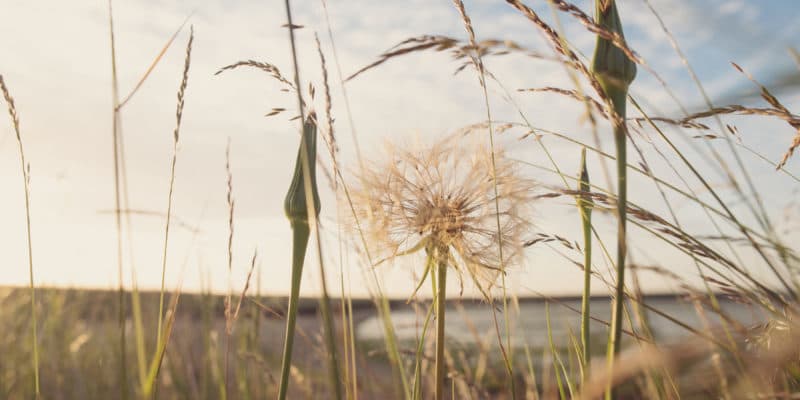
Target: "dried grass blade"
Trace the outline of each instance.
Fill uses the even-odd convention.
[[[194,13],[190,13],[166,43],[158,54],[129,94],[116,106],[117,110],[121,109],[133,96],[140,88],[162,58],[177,36]]]

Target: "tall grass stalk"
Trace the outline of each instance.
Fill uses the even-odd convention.
[[[340,368],[336,352],[335,328],[331,308],[331,302],[328,289],[323,259],[322,244],[319,238],[319,222],[315,221],[317,241],[317,255],[319,260],[320,282],[322,294],[320,301],[320,307],[324,322],[326,344],[329,349],[333,349],[334,353],[328,354],[331,381],[338,383],[339,396],[343,385],[347,393],[350,387],[350,377],[347,360],[348,346],[346,325],[343,325],[344,331],[342,337],[345,354],[345,379],[343,384],[340,379]],[[334,174],[332,181],[334,192],[338,191],[338,181],[334,176],[338,176],[339,166],[337,160],[338,146],[334,132],[332,110],[332,98],[330,90],[326,60],[317,33],[314,36],[317,47],[323,79],[323,84],[325,120],[325,129],[320,129],[327,145]],[[343,319],[345,314],[344,303],[344,293],[342,289],[342,300],[341,300]],[[342,247],[341,237],[339,237],[340,252]],[[341,276],[343,290],[343,272]],[[337,213],[340,211],[337,202]],[[318,122],[317,127],[321,126]]]
[[[126,336],[125,323],[126,319],[125,302],[124,303],[125,293],[123,274],[123,256],[121,206],[120,161],[120,138],[119,127],[120,123],[119,108],[119,84],[118,80],[116,50],[113,16],[112,0],[108,0],[109,31],[111,60],[112,90],[112,130],[114,186],[115,210],[114,209],[117,243],[118,295],[119,353],[119,366],[121,399],[125,400],[128,398],[127,381]]]
[[[169,236],[171,222],[176,165],[182,118],[185,101],[185,94],[188,82],[188,75],[191,62],[191,54],[194,37],[193,27],[192,26],[186,49],[182,79],[178,91],[178,99],[176,109],[176,124],[173,134],[173,148],[171,162],[168,194],[162,258],[161,285],[159,296],[159,306],[156,344],[156,354],[164,354],[166,345],[163,334],[164,306],[165,283]],[[152,379],[157,379],[157,371]]]
[[[391,365],[393,374],[400,385],[406,399],[412,399],[412,392],[400,354],[393,323],[390,316],[391,311],[388,297],[384,293],[375,268],[367,268],[366,281],[368,277],[376,293],[370,292],[371,298],[374,304],[383,328],[385,349]],[[377,265],[368,245],[363,222],[359,217],[348,185],[339,171],[337,175],[355,223],[355,227],[364,250],[365,256],[370,266]],[[350,315],[349,322],[351,331],[353,330],[352,311],[352,304],[350,300],[348,306]],[[355,348],[355,336],[354,333],[351,337],[351,347]],[[356,360],[355,353],[352,360],[353,369],[355,368]],[[362,168],[362,174],[366,170]]]
[[[8,110],[16,136],[20,158],[20,164],[22,172],[23,184],[25,199],[26,227],[26,234],[29,276],[29,288],[31,300],[31,308],[32,350],[33,354],[32,361],[32,367],[34,375],[34,391],[36,400],[40,398],[40,388],[39,353],[37,327],[36,298],[36,291],[34,275],[34,268],[32,248],[31,231],[30,194],[30,172],[29,165],[26,160],[19,125],[19,120],[15,106],[14,100],[9,91],[2,75],[0,75],[0,89],[7,104]]]
[[[370,268],[373,283],[377,292],[372,297],[384,328],[386,348],[394,374],[398,377],[406,398],[408,399],[412,396],[400,357],[399,350],[396,344],[394,329],[392,319],[387,317],[390,308],[388,300],[383,294],[380,283],[374,270]],[[349,97],[337,51],[329,15],[327,1],[321,0],[325,17],[327,31],[336,68],[342,96],[358,163],[361,170],[365,168],[354,119],[350,104]],[[355,349],[355,339],[352,312],[352,301],[348,297],[348,320],[350,335],[350,348]],[[358,395],[357,385],[358,377],[356,366],[356,354],[353,350],[351,361],[353,394],[357,399]],[[346,183],[339,172],[335,171],[338,179],[344,189],[347,200],[353,210]],[[366,250],[368,261],[373,265],[369,250]],[[363,236],[360,232],[361,239],[363,243]]]
[[[395,375],[395,382],[399,381],[405,399],[411,399],[413,395],[406,374],[405,367],[402,362],[391,315],[390,304],[388,298],[384,293],[375,268],[369,267],[367,276],[370,280],[376,292],[377,293],[370,293],[383,328],[384,342],[386,350],[392,369],[393,375]],[[362,221],[358,216],[350,191],[341,173],[338,173],[339,179],[352,215],[353,215],[357,232],[363,247],[365,255],[370,266],[376,265],[374,258],[367,243],[367,238]],[[361,168],[362,175],[367,169]],[[352,305],[350,305],[350,313],[352,314]],[[355,357],[352,362],[355,366]],[[350,323],[352,328],[352,315]]]
[[[742,201],[749,209],[761,226],[766,232],[769,242],[775,243],[781,260],[789,267],[785,252],[786,247],[782,244],[773,224],[770,220],[759,191],[755,187],[749,171],[744,165],[741,156],[737,150],[735,141],[728,135],[722,135],[751,193],[744,193],[721,156],[714,147],[710,145],[709,141],[703,141],[714,158],[722,167],[731,185],[739,194]],[[680,47],[677,41],[649,0],[644,0],[645,3],[650,11],[658,21],[660,26],[677,55],[681,60],[703,99],[705,105],[709,110],[713,109],[714,105],[694,69]],[[798,285],[794,276],[789,276],[792,281],[790,286],[761,249],[759,245],[748,236],[749,241],[794,300],[798,299],[797,291]],[[725,127],[719,115],[713,114],[714,119],[720,132],[726,132]],[[756,82],[746,73],[749,79],[758,85],[762,91],[762,95],[769,94],[766,88]],[[749,199],[751,195],[755,201],[755,207]],[[736,69],[744,73],[735,63],[734,65]],[[777,163],[776,167],[780,169],[781,165]],[[684,109],[683,113],[689,115]]]
[[[756,189],[749,171],[745,166],[732,138],[727,135],[723,135],[725,141],[751,193],[744,193],[737,182],[721,156],[708,141],[704,141],[707,147],[716,160],[724,169],[728,179],[740,196],[741,200],[748,208],[765,231],[772,236],[772,239],[777,240],[777,236],[769,217],[760,194]],[[701,82],[694,69],[679,46],[677,41],[665,24],[662,19],[649,0],[644,0],[645,4],[658,21],[668,40],[685,67],[692,81],[697,88],[703,99],[704,103],[709,110],[714,108],[713,102]],[[726,131],[719,115],[715,115],[714,119],[720,132]],[[755,201],[755,207],[749,199],[750,195]],[[783,278],[775,272],[778,278]]]
[[[690,162],[687,157],[665,133],[647,117],[649,123],[674,153],[680,158],[681,162],[685,165],[720,206],[719,211],[693,195],[686,196],[709,210],[733,223],[762,258],[766,258],[762,245],[758,245],[757,237],[769,241],[769,237],[758,233],[740,221],[705,177],[700,172],[695,165]],[[741,265],[737,265],[730,262],[724,262],[725,266],[736,272],[753,285],[755,289],[761,291],[769,300],[758,301],[766,309],[774,311],[774,305],[789,305],[784,298],[764,283],[755,278],[745,269]],[[630,98],[632,105],[644,115],[645,113],[634,98]],[[725,241],[727,245],[731,246],[731,241]],[[748,293],[752,290],[743,290],[744,293]],[[725,276],[717,273],[721,277],[726,278]],[[734,281],[729,282],[738,286]]]
[[[563,364],[554,343],[552,334],[551,317],[549,306],[549,302],[545,300],[545,312],[546,330],[548,342],[548,350],[553,361],[552,363],[552,367],[555,378],[556,384],[559,394],[559,399],[564,400],[568,399],[562,378]],[[563,374],[563,378],[567,378],[567,374]]]
[[[350,361],[355,359],[356,351],[355,346],[351,346],[351,336],[354,335],[353,328],[349,323],[352,319],[351,309],[349,307],[352,303],[350,294],[345,287],[345,278],[344,241],[343,236],[342,225],[340,222],[337,226],[337,235],[338,243],[340,304],[341,316],[343,354],[344,372],[344,381],[345,399],[350,400],[357,399],[358,388],[356,382],[357,371],[354,365]],[[337,221],[343,221],[341,203],[337,200],[336,205]],[[339,190],[337,186],[334,190]]]
[[[512,335],[510,327],[510,316],[508,302],[502,235],[501,236],[500,204],[496,174],[497,169],[495,153],[494,133],[493,122],[486,81],[486,71],[479,51],[470,52],[471,60],[478,73],[479,83],[482,89],[484,104],[489,132],[489,141],[491,153],[491,169],[494,195],[495,199],[494,203],[496,216],[496,225],[498,236],[498,249],[502,294],[502,309],[504,317],[504,326],[506,334],[506,342],[504,347],[501,339],[498,342],[505,365],[509,381],[509,391],[512,399],[516,399],[515,380],[513,370],[513,360]],[[459,12],[468,35],[471,46],[475,49],[479,48],[472,23],[462,0],[452,0],[455,6]],[[496,319],[495,307],[492,307],[493,315]],[[498,340],[500,335],[498,328]]]
[[[232,299],[232,276],[233,254],[234,224],[234,219],[235,201],[233,197],[233,179],[230,160],[231,140],[229,135],[225,152],[226,190],[226,202],[228,209],[228,229],[227,252],[227,267],[228,271],[227,294],[224,301],[224,313],[226,325],[225,329],[226,337],[224,364],[224,380],[226,399],[230,397],[230,382],[229,359],[231,350],[231,346],[233,326]]]
[[[683,229],[682,225],[675,210],[649,164],[637,146],[645,170],[659,192],[673,222],[679,229]],[[696,255],[691,255],[692,259],[698,274],[701,278],[704,290],[713,311],[721,315],[722,311],[717,300],[717,296],[712,289]],[[712,343],[708,343],[713,352],[712,361],[719,380],[723,398],[729,398],[725,373],[721,367],[721,355]],[[720,318],[720,325],[730,346],[735,350],[731,352],[738,370],[742,368],[739,353],[736,349],[738,345],[732,337],[729,324],[725,318]],[[693,302],[704,328],[706,334],[711,334],[711,327],[699,299],[694,299]],[[648,338],[653,338],[652,333],[647,323],[647,317],[638,305],[634,305],[637,316]],[[634,269],[634,280],[636,296],[640,299],[644,299],[638,281],[638,275]],[[680,50],[669,32],[664,25],[657,13],[656,15],[673,45],[680,55]],[[671,375],[667,370],[663,372],[674,392],[678,393]],[[656,152],[674,169],[663,153],[656,148]],[[652,124],[652,120],[642,111],[643,117]],[[722,234],[716,223],[710,218],[717,231]],[[659,389],[667,390],[666,385],[662,384]],[[653,12],[652,5],[648,4]],[[709,210],[704,210],[707,215]]]
[[[129,200],[124,145],[124,139],[122,132],[121,112],[124,105],[128,103],[150,75],[180,32],[188,21],[191,15],[187,17],[166,42],[132,90],[125,96],[124,100],[120,100],[117,68],[116,45],[112,4],[112,0],[108,1],[109,31],[111,59],[112,93],[113,110],[112,115],[112,139],[114,143],[113,157],[114,163],[115,211],[117,242],[117,261],[119,277],[119,301],[120,357],[120,378],[121,398],[125,400],[128,396],[127,381],[127,371],[126,332],[125,327],[126,315],[124,297],[122,227],[121,214],[125,209],[126,225],[131,271],[131,299],[132,315],[134,326],[139,382],[143,387],[147,373],[143,326],[139,292],[137,282],[133,247],[131,213],[128,206]]]

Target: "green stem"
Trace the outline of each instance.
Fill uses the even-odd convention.
[[[278,399],[282,400],[286,399],[291,365],[292,353],[301,280],[305,254],[310,234],[308,223],[304,221],[293,221],[291,225],[293,233],[293,252],[292,267],[291,292],[288,305],[285,341],[282,360],[281,377],[279,393]]]
[[[438,266],[438,280],[436,300],[436,330],[437,334],[436,347],[436,355],[435,362],[436,366],[435,373],[435,400],[442,400],[444,387],[445,375],[445,361],[444,357],[445,343],[445,321],[446,299],[446,284],[447,266],[446,262],[440,260]],[[446,254],[439,254],[439,257],[446,257]]]
[[[581,340],[583,349],[582,360],[581,358],[584,382],[588,380],[590,373],[589,369],[591,357],[590,330],[590,306],[591,294],[592,228],[591,223],[592,201],[589,195],[591,189],[589,181],[588,170],[586,166],[586,149],[583,148],[581,154],[581,169],[579,186],[581,193],[578,202],[582,225],[584,245],[584,285],[582,302],[581,321]]]
[[[175,174],[178,146],[177,137],[173,143],[173,149],[170,173],[168,196],[168,201],[164,234],[164,242],[162,256],[161,284],[159,298],[159,315],[157,328],[156,347],[157,349],[161,347],[162,343],[164,311],[165,285],[168,245],[169,241],[170,225],[173,202],[173,197],[175,178]]]
[[[549,308],[549,302],[545,301],[546,330],[548,341],[549,349],[554,364],[552,365],[560,400],[565,400],[568,398],[565,390],[564,389],[564,384],[562,378],[563,364],[554,344],[553,340],[551,322],[551,316]]]
[[[617,201],[618,227],[616,275],[616,286],[608,350],[608,365],[609,371],[613,371],[614,357],[619,353],[622,328],[622,316],[624,300],[625,264],[627,245],[626,239],[627,203],[627,173],[626,166],[627,162],[626,147],[626,130],[624,124],[624,120],[626,113],[626,104],[627,88],[621,89],[609,84],[605,89],[613,104],[616,113],[621,119],[614,124],[614,137],[616,146],[617,182],[618,197]],[[611,399],[613,395],[609,387],[606,393],[606,399]]]

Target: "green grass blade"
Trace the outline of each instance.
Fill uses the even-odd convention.
[[[586,147],[581,149],[581,166],[579,188],[581,195],[578,202],[582,225],[581,225],[584,243],[583,247],[584,255],[584,285],[582,297],[581,322],[581,338],[582,350],[581,365],[583,373],[583,382],[587,381],[590,374],[591,347],[590,320],[591,283],[592,263],[592,233],[591,216],[593,204],[590,195],[591,188],[588,171],[586,164]]]

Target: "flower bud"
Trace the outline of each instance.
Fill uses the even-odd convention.
[[[592,71],[605,91],[607,95],[613,99],[618,92],[627,93],[627,89],[636,76],[636,65],[627,55],[610,40],[598,35],[592,67]],[[596,0],[596,22],[602,28],[612,34],[618,34],[620,38],[624,39],[624,34],[618,11],[614,0]]]
[[[287,217],[292,224],[299,222],[308,223],[308,207],[304,182],[303,163],[303,156],[302,152],[305,147],[309,171],[309,175],[315,215],[319,215],[320,207],[320,200],[318,194],[316,180],[316,141],[317,128],[313,112],[306,120],[303,126],[303,135],[299,147],[293,177],[284,202],[284,209]]]

